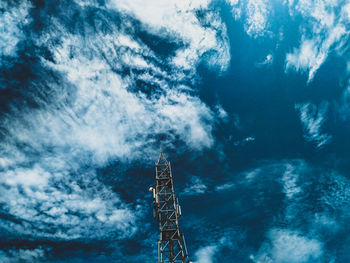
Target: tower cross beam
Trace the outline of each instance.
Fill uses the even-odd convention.
[[[158,263],[191,263],[188,260],[188,255],[184,235],[180,232],[179,227],[178,220],[181,216],[181,209],[177,198],[175,198],[173,184],[173,180],[170,163],[166,159],[163,153],[160,153],[157,163],[155,164],[156,170],[156,186],[149,188],[153,195],[153,212],[155,219],[159,222],[160,236],[158,243]]]

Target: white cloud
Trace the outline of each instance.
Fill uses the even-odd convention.
[[[215,190],[218,191],[223,191],[231,189],[236,186],[235,185],[234,183],[226,183],[215,187]]]
[[[235,141],[234,144],[234,146],[245,145],[247,143],[255,141],[255,138],[250,136],[248,137],[247,137],[239,141]]]
[[[0,10],[7,10],[0,13],[0,55],[11,56],[15,56],[17,51],[16,44],[25,37],[21,29],[22,26],[30,22],[30,18],[28,17],[28,13],[31,7],[31,3],[26,1],[21,1],[20,5],[14,6],[10,6],[6,1],[0,2]]]
[[[286,68],[294,67],[297,70],[309,70],[308,80],[311,81],[316,71],[324,61],[327,55],[322,51],[319,52],[317,45],[314,40],[302,40],[301,45],[299,49],[294,49],[293,53],[287,54],[286,59],[287,65],[286,63]]]
[[[200,177],[196,176],[192,176],[191,179],[191,184],[187,184],[185,189],[184,189],[182,194],[187,195],[197,195],[202,194],[206,192],[208,187],[204,183]]]
[[[257,263],[301,263],[319,259],[323,255],[323,250],[322,243],[316,239],[310,239],[304,236],[297,232],[289,230],[281,229],[271,229],[268,234],[269,241],[262,244],[261,248],[256,256],[251,256],[252,260]]]
[[[261,36],[265,35],[268,31],[269,24],[268,20],[270,13],[269,8],[271,8],[270,2],[266,0],[255,0],[243,1],[227,0],[226,2],[231,6],[233,15],[234,15],[235,19],[240,19],[244,18],[244,26],[246,33],[250,36],[255,38]]]
[[[132,235],[136,229],[135,222],[137,211],[130,210],[111,189],[103,185],[94,178],[97,176],[92,173],[83,173],[73,178],[67,174],[54,173],[51,169],[51,173],[44,171],[36,166],[33,168],[10,170],[1,174],[4,183],[0,189],[1,193],[0,201],[3,205],[3,209],[16,218],[20,219],[23,223],[19,225],[9,222],[2,222],[2,226],[14,232],[39,237],[66,239],[73,239],[85,237],[94,238],[102,238],[107,234],[103,231],[117,231],[119,237]],[[45,180],[39,178],[45,174]],[[28,225],[36,226],[34,228]],[[55,226],[54,230],[51,226]]]
[[[315,216],[314,220],[315,228],[319,227],[319,226],[323,227],[327,227],[330,230],[335,232],[335,231],[339,230],[339,225],[337,221],[338,220],[336,220],[326,213],[316,213]]]
[[[257,64],[258,67],[269,65],[273,63],[273,54],[269,53],[271,54],[266,55],[265,59],[262,61],[258,63]]]
[[[203,237],[206,241],[210,240],[208,244],[199,248],[194,254],[195,258],[194,263],[209,263],[218,262],[217,258],[220,258],[220,253],[224,248],[234,250],[238,247],[237,246],[238,240],[241,240],[244,235],[243,233],[231,228],[226,228],[224,232],[218,233],[212,233],[212,235],[205,234]],[[216,236],[213,241],[213,235]]]
[[[177,50],[176,55],[170,60],[174,65],[187,70],[192,70],[204,54],[209,51],[215,51],[215,54],[210,55],[207,61],[210,65],[218,68],[222,71],[226,70],[230,61],[229,45],[225,26],[220,19],[215,13],[209,11],[210,0],[195,0],[189,1],[183,0],[174,2],[170,0],[160,2],[156,0],[148,1],[146,6],[142,0],[132,1],[122,0],[124,1],[114,0],[109,0],[107,6],[108,8],[117,10],[121,12],[126,12],[133,15],[149,28],[151,32],[176,41],[185,43],[186,47]],[[203,21],[199,21],[195,13],[198,10],[205,10]],[[203,22],[206,26],[202,26]]]
[[[289,12],[291,18],[302,16],[302,21],[299,27],[301,37],[299,46],[294,48],[286,56],[286,70],[294,70],[308,73],[308,82],[312,81],[317,71],[326,60],[328,55],[332,51],[337,51],[340,56],[347,50],[342,48],[346,42],[349,36],[350,16],[350,5],[345,1],[340,2],[335,0],[325,1],[327,0],[290,0],[288,1],[283,1],[282,5],[287,5]],[[236,20],[241,19],[243,20],[245,30],[249,36],[256,38],[270,34],[269,29],[274,13],[278,13],[283,6],[273,2],[264,0],[251,0],[247,1],[231,0],[225,0],[231,6],[233,14]],[[281,40],[284,33],[282,26],[278,34]],[[272,60],[267,57],[263,63],[272,62]]]
[[[299,176],[298,171],[295,171],[295,167],[292,165],[288,163],[287,165],[286,163],[286,170],[282,176],[283,190],[289,200],[295,197],[295,195],[296,195],[302,192],[302,190],[298,184],[298,178]]]
[[[4,183],[10,186],[24,185],[25,186],[37,186],[42,188],[43,187],[47,185],[47,181],[50,176],[48,172],[35,165],[33,169],[29,170],[24,168],[18,168],[14,170],[10,170],[6,175],[6,177],[4,177]]]
[[[266,33],[266,29],[268,25],[268,17],[269,13],[268,8],[268,1],[264,0],[249,0],[247,4],[247,14],[246,25],[245,25],[248,35],[256,37],[259,36],[263,35]]]
[[[33,109],[23,105],[2,118],[1,125],[3,139],[0,145],[1,157],[0,161],[1,169],[0,203],[10,214],[23,224],[17,224],[11,221],[3,221],[3,227],[18,234],[57,239],[96,238],[119,238],[133,235],[142,207],[131,208],[110,188],[97,179],[95,167],[102,167],[110,161],[128,162],[133,161],[150,162],[162,147],[175,147],[174,143],[183,142],[186,148],[200,150],[213,145],[212,129],[217,119],[216,113],[207,107],[190,87],[175,83],[181,80],[193,81],[194,67],[208,50],[216,50],[217,54],[213,58],[221,70],[225,69],[228,63],[227,52],[219,45],[227,45],[217,38],[225,29],[216,16],[208,11],[206,22],[210,23],[210,27],[203,27],[194,14],[197,8],[207,7],[207,3],[178,3],[135,5],[131,3],[118,2],[113,4],[113,9],[135,15],[153,33],[169,37],[175,32],[177,41],[182,41],[186,44],[169,62],[170,70],[161,67],[166,63],[145,44],[135,37],[132,25],[127,31],[109,22],[110,31],[101,31],[97,25],[94,29],[86,27],[89,33],[85,35],[73,34],[60,23],[58,17],[52,17],[49,26],[33,39],[36,45],[50,50],[53,59],[41,58],[41,65],[55,74],[60,84],[44,79],[32,83],[39,94],[34,98],[39,106]],[[142,92],[139,85],[140,79],[151,86],[147,92]],[[190,68],[191,74],[185,75],[182,68]],[[128,75],[121,73],[125,67],[131,71]],[[92,3],[81,3],[83,8]],[[128,27],[128,20],[122,25]],[[153,14],[149,18],[143,14]],[[200,186],[196,191],[204,190]]]
[[[218,118],[225,122],[227,122],[229,117],[228,113],[226,112],[222,106],[222,104],[221,106],[220,104],[216,106],[216,109]]]
[[[308,83],[312,80],[316,72],[325,61],[330,51],[340,49],[344,44],[349,34],[349,20],[347,17],[347,5],[339,5],[338,1],[301,0],[300,0],[299,2],[289,1],[289,9],[292,16],[299,14],[301,14],[305,21],[301,26],[302,37],[301,39],[299,48],[294,48],[293,52],[286,55],[286,69],[292,68],[298,71],[308,71]]]
[[[258,176],[261,172],[261,168],[255,168],[257,169],[253,169],[249,171],[245,172],[245,177],[244,177],[247,182],[251,182],[258,178]]]
[[[36,248],[34,249],[22,249],[10,250],[5,252],[1,250],[0,251],[0,262],[5,263],[29,262],[38,262],[44,260],[45,260],[45,253],[44,249],[40,248]]]
[[[226,0],[226,3],[230,5],[231,9],[231,11],[235,19],[237,20],[241,18],[243,9],[242,4],[242,2],[238,0]]]
[[[224,191],[232,187],[239,188],[243,191],[246,186],[255,205],[263,209],[265,205],[272,201],[274,203],[281,203],[277,212],[271,219],[270,224],[277,226],[266,233],[266,241],[262,242],[259,250],[250,257],[253,262],[266,263],[321,262],[333,256],[331,251],[324,250],[329,244],[329,237],[348,231],[345,222],[349,216],[348,209],[350,201],[350,180],[345,177],[334,172],[313,166],[301,159],[288,159],[265,161],[260,167],[232,176],[231,181],[215,189],[219,191]],[[215,255],[210,256],[210,249],[206,257],[216,262],[215,258],[221,259],[221,245],[211,240],[208,246],[217,246]],[[328,233],[326,239],[323,239],[325,231]]]
[[[332,251],[324,251],[323,244],[327,246],[329,241],[327,238],[323,240],[325,230],[328,236],[336,235],[340,233],[348,231],[346,226],[343,222],[349,218],[348,208],[350,201],[350,180],[337,172],[313,167],[303,160],[297,159],[274,162],[273,161],[253,170],[259,172],[250,179],[245,182],[257,189],[256,194],[264,192],[263,199],[265,203],[270,197],[278,198],[275,190],[272,196],[268,196],[268,191],[275,180],[281,182],[281,191],[285,194],[282,198],[283,204],[280,209],[277,216],[273,218],[272,224],[282,228],[274,228],[267,232],[267,239],[262,243],[258,252],[251,256],[252,261],[262,263],[323,262],[325,258],[331,257]]]
[[[298,104],[294,107],[300,112],[300,119],[303,126],[305,132],[304,137],[309,141],[314,141],[317,145],[317,147],[321,147],[329,142],[331,138],[331,136],[322,132],[322,126],[326,119],[326,115],[328,106],[329,105],[325,103],[318,106],[310,103],[305,103],[303,104]]]
[[[215,262],[214,259],[215,254],[217,251],[218,247],[214,245],[210,245],[200,248],[197,252],[196,250],[195,256],[196,258],[195,263],[211,263]]]
[[[71,83],[77,86],[77,99],[72,108],[64,108],[56,112],[49,112],[50,116],[42,116],[38,118],[51,120],[56,127],[55,136],[58,140],[65,135],[64,141],[72,139],[83,148],[94,151],[99,159],[106,159],[109,155],[130,158],[130,153],[133,152],[133,158],[139,158],[138,152],[131,145],[135,145],[138,149],[150,150],[153,146],[152,134],[168,134],[170,141],[174,135],[178,135],[192,147],[198,149],[211,146],[213,142],[211,132],[214,116],[208,107],[197,98],[189,94],[183,86],[170,86],[164,80],[154,77],[153,70],[157,74],[161,74],[164,78],[177,79],[179,74],[170,75],[164,72],[153,64],[145,61],[135,65],[133,57],[146,54],[151,58],[155,58],[154,54],[145,46],[138,44],[136,50],[131,50],[129,55],[123,54],[122,60],[127,66],[141,68],[152,71],[129,78],[125,78],[113,72],[110,68],[111,63],[118,68],[120,61],[106,61],[99,56],[101,49],[108,56],[120,57],[113,45],[121,41],[109,35],[105,36],[99,35],[88,40],[75,36],[65,36],[62,40],[62,45],[58,47],[53,47],[55,63],[44,61],[47,65],[66,74]],[[147,98],[144,94],[128,92],[129,88],[136,85],[136,79],[141,79],[149,83],[153,83],[160,86],[163,96]],[[72,49],[77,51],[72,58]],[[80,113],[81,109],[86,109],[83,115]],[[86,46],[86,42],[91,44]],[[123,59],[126,55],[128,59]]]
[[[301,17],[302,20],[299,27],[300,36],[300,44],[290,52],[286,54],[286,70],[294,70],[308,73],[308,82],[312,81],[317,71],[326,60],[330,51],[336,51],[340,57],[347,51],[344,47],[349,36],[350,20],[350,5],[347,1],[325,0],[289,0],[278,3],[265,0],[251,0],[247,1],[231,0],[226,0],[226,3],[231,6],[233,15],[236,20],[241,19],[247,34],[254,38],[268,35],[278,37],[282,41],[285,29],[281,26],[278,33],[271,34],[269,29],[275,14],[280,12],[284,4],[288,8],[290,17],[293,21],[297,17]],[[263,61],[257,65],[264,65],[272,62],[272,57],[268,57]]]

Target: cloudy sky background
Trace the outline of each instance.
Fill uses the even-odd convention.
[[[0,262],[155,262],[158,233],[157,225],[152,216],[152,201],[147,190],[154,182],[154,164],[160,151],[164,151],[172,163],[176,189],[183,211],[180,227],[186,236],[191,259],[198,263],[233,262],[277,263],[310,262],[348,262],[350,210],[350,82],[350,55],[349,51],[350,1],[292,0],[288,1],[238,0],[216,1],[171,1],[107,0],[39,1],[0,1]]]

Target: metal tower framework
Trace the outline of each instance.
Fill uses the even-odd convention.
[[[160,153],[157,163],[155,164],[156,168],[156,186],[149,188],[153,195],[154,218],[159,222],[160,234],[160,238],[158,241],[158,263],[185,263],[189,262],[188,259],[187,249],[184,236],[179,230],[178,220],[181,216],[181,209],[177,199],[174,193],[173,181],[170,163],[166,159],[163,153]]]

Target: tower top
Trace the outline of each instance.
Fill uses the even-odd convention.
[[[163,153],[161,152],[156,163],[156,185],[148,190],[153,194],[153,214],[155,219],[159,222],[160,236],[158,242],[158,263],[189,263],[187,249],[184,236],[180,231],[178,221],[181,216],[181,208],[179,204],[178,199],[175,195],[174,191],[172,174],[170,166],[170,162],[167,161]]]
[[[158,160],[156,164],[157,166],[162,165],[167,165],[168,163],[168,161],[166,159],[164,154],[163,153],[162,151],[159,156]]]

